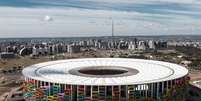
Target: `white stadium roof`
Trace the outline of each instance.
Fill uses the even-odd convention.
[[[121,85],[140,84],[144,84],[149,83],[160,82],[179,78],[183,77],[188,74],[188,70],[185,68],[179,65],[166,62],[157,61],[149,60],[136,59],[114,58],[86,58],[84,59],[72,59],[64,60],[52,61],[33,65],[28,67],[23,70],[23,75],[26,77],[37,80],[48,82],[65,84],[80,85]],[[100,67],[106,69],[123,69],[130,71],[130,69],[135,71],[135,73],[131,73],[127,75],[121,75],[120,73],[120,76],[116,75],[100,76],[102,75],[86,75],[78,72],[78,76],[76,73],[71,73],[72,70],[76,72],[81,69],[89,68],[96,69],[96,68],[100,69]]]

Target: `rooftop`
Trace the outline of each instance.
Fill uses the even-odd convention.
[[[188,74],[188,70],[185,68],[179,65],[165,62],[149,60],[137,59],[114,58],[86,58],[84,59],[73,59],[54,61],[47,62],[33,65],[26,68],[23,71],[24,76],[27,77],[38,80],[49,82],[60,83],[64,84],[87,85],[120,85],[139,84],[143,84],[148,83],[165,81],[183,77],[184,76]]]

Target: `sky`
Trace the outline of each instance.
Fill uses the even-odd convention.
[[[112,27],[112,19],[114,23],[114,32],[116,36],[124,36],[147,35],[201,35],[201,0],[0,0],[0,38],[9,37],[73,37],[96,36],[110,36]]]

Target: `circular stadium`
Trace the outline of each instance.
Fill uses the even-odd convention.
[[[185,96],[186,89],[189,81],[187,69],[179,65],[166,62],[138,59],[107,58],[86,58],[84,59],[73,59],[53,61],[37,64],[28,67],[23,70],[23,74],[25,78],[25,81],[23,85],[24,97],[28,99],[34,100],[55,101],[183,101]]]

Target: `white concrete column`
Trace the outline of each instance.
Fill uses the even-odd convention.
[[[157,90],[156,95],[158,99],[159,96],[159,83],[157,83]]]
[[[164,94],[164,82],[166,81],[163,81],[162,84],[162,94]]]
[[[51,84],[52,83],[48,82],[49,90],[49,95],[48,96],[52,95],[51,94]]]
[[[152,99],[154,95],[154,86],[152,82],[151,84],[151,95]]]
[[[167,95],[169,88],[169,81],[167,81],[166,92]]]

